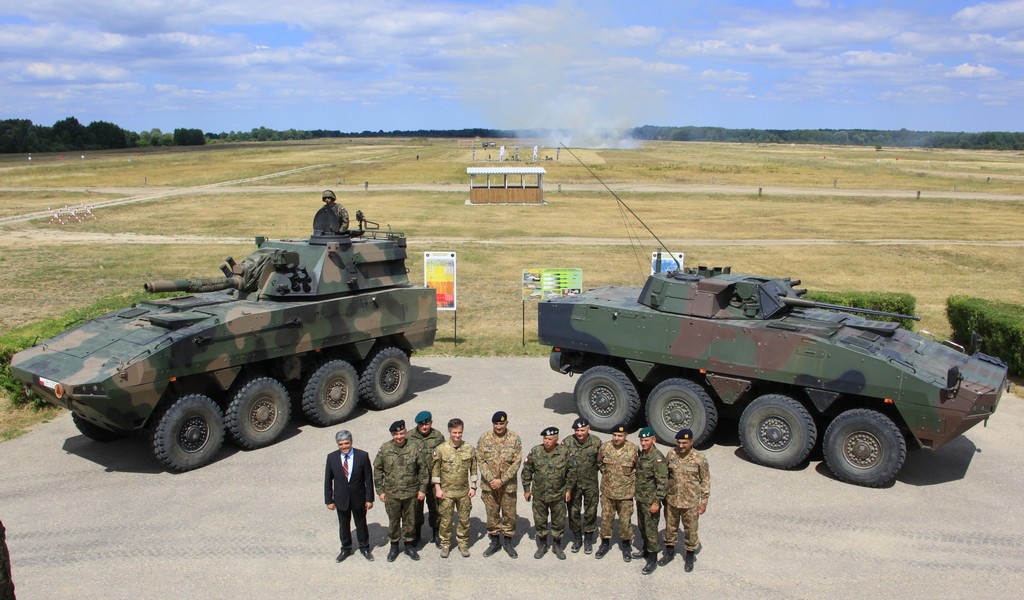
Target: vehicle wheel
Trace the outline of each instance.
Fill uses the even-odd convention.
[[[881,413],[868,409],[853,409],[840,414],[826,429],[823,441],[823,451],[826,463],[835,476],[842,481],[870,487],[882,486],[893,480],[906,459],[906,440],[893,421]]]
[[[366,363],[367,365],[359,380],[359,388],[360,398],[371,408],[381,410],[395,406],[400,403],[407,393],[409,385],[410,369],[409,356],[399,348],[391,346],[382,348],[373,353]]]
[[[330,360],[319,366],[310,377],[302,393],[302,411],[309,421],[320,426],[332,425],[348,419],[355,409],[358,401],[359,377],[355,368],[349,363],[343,360]]]
[[[273,444],[283,433],[289,420],[291,411],[291,401],[287,390],[283,384],[271,377],[258,377],[246,381],[237,386],[225,413],[225,424],[233,442],[246,449],[254,449]]]
[[[75,425],[80,432],[85,436],[94,441],[105,443],[125,438],[125,434],[114,432],[101,427],[87,421],[80,417],[76,414],[72,413],[72,418]]]
[[[742,413],[739,423],[739,438],[742,447],[753,462],[774,468],[787,469],[795,467],[808,457],[817,439],[817,427],[812,417],[805,407],[795,400],[785,395],[769,394],[755,399]]]
[[[629,377],[618,369],[607,366],[596,366],[585,371],[578,380],[574,389],[574,397],[578,413],[587,419],[595,430],[607,432],[620,423],[630,423],[640,409],[640,401],[638,393]]]
[[[680,378],[672,378],[659,383],[649,394],[646,404],[646,412],[647,424],[653,429],[660,442],[675,446],[675,436],[678,431],[685,428],[692,429],[694,445],[699,445],[708,440],[715,430],[718,420],[718,411],[710,395],[696,382]]]
[[[213,400],[203,394],[190,394],[182,397],[173,402],[159,417],[153,432],[153,450],[158,460],[171,469],[183,472],[203,466],[211,462],[222,445],[224,437],[223,417],[220,409]]]

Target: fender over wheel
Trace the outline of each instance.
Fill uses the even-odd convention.
[[[675,434],[682,429],[692,429],[694,446],[702,444],[710,438],[716,428],[718,420],[718,410],[710,396],[698,383],[682,378],[672,378],[659,383],[648,396],[645,409],[647,423],[654,431],[660,442],[675,446]]]
[[[76,427],[83,435],[92,440],[97,442],[106,443],[124,438],[125,434],[111,431],[87,421],[76,414],[72,412],[72,419]]]
[[[284,385],[272,377],[257,377],[242,382],[235,387],[225,414],[225,424],[233,442],[239,446],[248,449],[260,448],[271,444],[281,437],[290,418],[291,404],[290,397]]]
[[[739,437],[741,445],[752,461],[758,464],[781,469],[790,469],[798,465],[808,457],[817,440],[817,426],[811,415],[804,406],[791,397],[779,394],[768,394],[755,399],[744,409],[739,422]]]
[[[220,409],[213,400],[203,394],[190,394],[173,401],[159,416],[153,431],[152,440],[154,453],[159,461],[172,470],[182,472],[204,466],[213,460],[222,445],[224,437],[223,417]]]
[[[853,409],[844,412],[834,419],[825,432],[823,443],[823,452],[827,466],[839,480],[869,487],[883,486],[893,480],[905,461],[906,455],[906,439],[892,420],[879,412],[869,409]]]
[[[303,413],[311,423],[321,426],[327,426],[342,422],[351,416],[358,402],[359,378],[357,371],[351,364],[343,360],[338,359],[325,362],[319,366],[309,378],[303,390],[301,407]]]
[[[640,410],[639,395],[633,383],[625,373],[615,368],[603,365],[589,368],[581,376],[574,387],[574,397],[579,415],[586,418],[595,430],[607,432],[620,423],[630,423]]]
[[[370,407],[377,410],[383,410],[398,405],[404,398],[409,388],[410,368],[409,356],[402,349],[392,346],[387,346],[374,351],[368,359],[364,370],[359,379],[359,390],[360,398]]]

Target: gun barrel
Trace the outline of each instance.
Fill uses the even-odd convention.
[[[842,305],[818,302],[801,298],[782,296],[780,298],[783,303],[789,306],[798,307],[831,309],[853,313],[904,319],[910,319],[916,321],[920,321],[921,317],[912,315],[907,315],[863,308],[850,307]]]
[[[152,293],[182,291],[192,293],[210,292],[239,287],[239,277],[223,278],[217,278],[188,279],[168,280],[157,280],[145,283],[143,287],[146,292]]]

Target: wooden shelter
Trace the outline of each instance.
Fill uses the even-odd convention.
[[[543,176],[547,171],[542,167],[468,167],[467,172],[470,177],[470,204],[543,204]],[[483,176],[483,182],[476,176]]]

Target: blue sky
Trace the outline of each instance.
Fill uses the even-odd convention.
[[[623,129],[639,125],[690,125],[764,129],[849,128],[955,131],[1024,131],[1024,0],[982,2],[787,0],[778,1],[614,0],[508,1],[500,2],[273,0],[72,0],[0,0],[0,118],[27,118],[44,126],[71,115],[86,123],[102,119],[135,131],[189,127],[215,132],[255,128],[365,130],[487,128]]]

